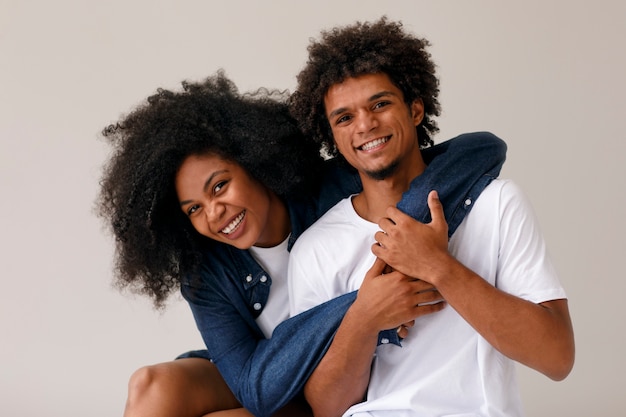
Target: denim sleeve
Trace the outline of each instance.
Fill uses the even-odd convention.
[[[448,233],[450,237],[471,209],[475,200],[489,183],[498,176],[505,160],[507,147],[505,142],[490,132],[476,132],[461,135],[437,145],[422,150],[422,155],[427,166],[426,170],[412,182],[408,191],[404,193],[402,199],[396,207],[423,223],[427,223],[431,221],[430,213],[427,203],[427,195],[432,190],[437,190],[444,209],[446,220],[448,224]]]
[[[271,339],[264,339],[253,322],[247,321],[238,309],[246,307],[216,294],[202,293],[183,285],[182,292],[190,306],[209,353],[193,352],[180,357],[210,357],[241,404],[255,416],[263,417],[272,415],[300,393],[311,374],[326,352],[345,313],[356,297],[356,292],[346,294],[286,320],[274,329]]]

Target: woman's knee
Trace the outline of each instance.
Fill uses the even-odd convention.
[[[130,403],[135,403],[143,399],[147,399],[152,396],[157,395],[161,397],[163,396],[167,396],[171,389],[171,387],[167,387],[168,383],[167,373],[162,365],[143,366],[137,370],[131,375],[128,386],[128,399]]]
[[[241,407],[223,380],[214,364],[205,359],[189,358],[147,366],[140,368],[131,375],[129,382],[125,417],[151,415],[158,409],[160,414],[164,410],[174,410],[177,412],[162,415],[175,415],[179,416],[194,415],[203,415],[208,412]],[[145,410],[151,410],[150,415]]]

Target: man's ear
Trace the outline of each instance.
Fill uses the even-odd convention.
[[[423,121],[424,115],[424,105],[422,99],[415,99],[410,106],[411,116],[414,122],[414,125],[417,126]]]

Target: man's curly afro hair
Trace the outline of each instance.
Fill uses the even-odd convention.
[[[313,40],[308,47],[309,57],[306,65],[297,77],[297,87],[290,100],[291,110],[305,134],[317,140],[329,155],[337,156],[330,126],[325,114],[324,98],[330,87],[349,78],[370,74],[383,73],[388,75],[393,84],[403,92],[405,103],[410,104],[418,98],[424,102],[425,117],[417,129],[420,147],[424,148],[433,144],[431,135],[438,131],[437,123],[432,119],[440,114],[438,79],[435,74],[435,65],[426,49],[431,44],[425,39],[421,39],[404,32],[401,22],[388,22],[386,16],[373,23],[362,22],[321,32],[321,38],[317,41]]]
[[[97,214],[106,220],[116,239],[116,287],[125,288],[150,296],[157,307],[163,307],[168,295],[179,286],[181,275],[193,272],[200,261],[200,251],[206,252],[217,243],[198,234],[180,208],[174,185],[175,176],[183,161],[190,155],[214,154],[239,164],[251,175],[282,198],[296,198],[301,190],[311,191],[322,160],[319,153],[319,144],[304,140],[295,120],[289,115],[286,92],[261,89],[253,93],[240,94],[223,70],[201,82],[182,82],[182,91],[176,92],[160,89],[115,125],[110,125],[103,130],[103,135],[113,148],[113,153],[104,168],[100,192],[96,205]]]

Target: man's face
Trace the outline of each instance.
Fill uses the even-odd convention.
[[[386,74],[378,73],[349,78],[330,87],[324,99],[326,115],[331,127],[337,149],[354,168],[376,180],[382,180],[395,173],[398,168],[411,165],[419,156],[419,146],[417,138],[416,127],[423,119],[423,103],[418,100],[407,107],[402,93],[391,81]]]

